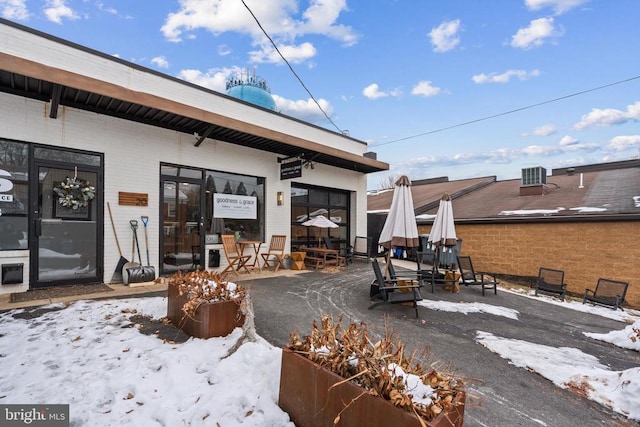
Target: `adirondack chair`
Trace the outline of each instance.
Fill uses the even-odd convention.
[[[379,292],[379,297],[381,300],[369,306],[368,309],[372,309],[380,305],[385,304],[411,303],[415,310],[416,318],[418,318],[417,302],[422,300],[420,292],[421,284],[412,284],[402,286],[402,292],[397,280],[389,279],[385,279],[380,268],[378,261],[374,257],[372,264]]]
[[[602,278],[599,278],[596,287],[595,291],[590,289],[586,289],[583,299],[583,304],[587,302],[610,307],[616,311],[619,307],[622,311],[624,309],[620,306],[623,304],[628,286],[628,283],[620,281]]]
[[[537,296],[539,291],[556,294],[560,296],[563,301],[565,300],[566,290],[566,285],[564,282],[564,271],[555,269],[543,268],[543,267],[539,269],[539,273],[535,287],[535,295]]]
[[[498,280],[493,276],[487,273],[475,272],[470,256],[458,256],[457,258],[461,276],[461,283],[466,286],[473,285],[480,285],[482,290],[482,295],[485,296],[485,289],[493,289],[495,294],[497,294],[497,288]]]

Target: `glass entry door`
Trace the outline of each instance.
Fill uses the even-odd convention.
[[[201,232],[203,226],[201,208],[201,193],[202,185],[197,183],[181,181],[175,180],[163,180],[163,209],[162,262],[162,274],[173,273],[178,270],[195,270],[201,265],[203,252]]]
[[[98,223],[99,213],[97,207],[99,174],[73,166],[68,167],[54,167],[36,163],[35,167],[37,172],[37,207],[34,211],[34,224],[32,254],[31,259],[36,261],[31,270],[31,286],[36,287],[65,284],[94,283],[102,280],[102,262],[99,258],[99,242]],[[64,188],[68,178],[75,178],[85,186],[89,185],[94,187],[94,198],[86,203],[75,196],[65,197],[71,193],[70,188]]]

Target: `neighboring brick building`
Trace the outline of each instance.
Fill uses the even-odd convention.
[[[540,267],[563,269],[569,293],[575,296],[583,296],[585,288],[593,288],[600,276],[629,282],[626,301],[629,307],[640,308],[640,264],[637,260],[640,250],[640,160],[628,161],[554,169],[549,177],[543,167],[536,170],[523,170],[523,179],[499,181],[492,177],[452,181],[443,178],[413,182],[412,191],[420,234],[428,234],[442,194],[449,193],[452,199],[457,235],[463,240],[461,253],[472,256],[475,268],[525,282],[537,275]],[[370,216],[389,208],[392,191],[369,195],[368,207]]]

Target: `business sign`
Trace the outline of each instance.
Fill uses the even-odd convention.
[[[253,196],[234,195],[232,194],[214,193],[213,200],[213,206],[214,218],[247,219],[257,219],[257,198]]]
[[[8,192],[12,190],[14,185],[11,180],[3,177],[11,178],[11,174],[7,171],[0,169],[0,202],[13,202],[13,194],[1,194]]]
[[[302,176],[302,160],[298,159],[288,162],[284,162],[280,164],[280,179],[283,180],[288,179],[297,178]]]

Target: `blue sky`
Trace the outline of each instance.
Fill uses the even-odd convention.
[[[333,130],[348,131],[351,136],[367,142],[380,160],[390,163],[391,171],[369,175],[368,187],[373,190],[388,180],[384,176],[406,174],[413,180],[444,176],[455,179],[494,175],[501,179],[519,178],[521,168],[537,166],[552,168],[638,158],[640,149],[640,1],[636,0],[322,0],[306,1],[284,0],[137,0],[0,0],[1,17],[224,93],[225,79],[247,69],[267,80],[279,111]],[[331,121],[327,119],[263,33],[246,4]]]

